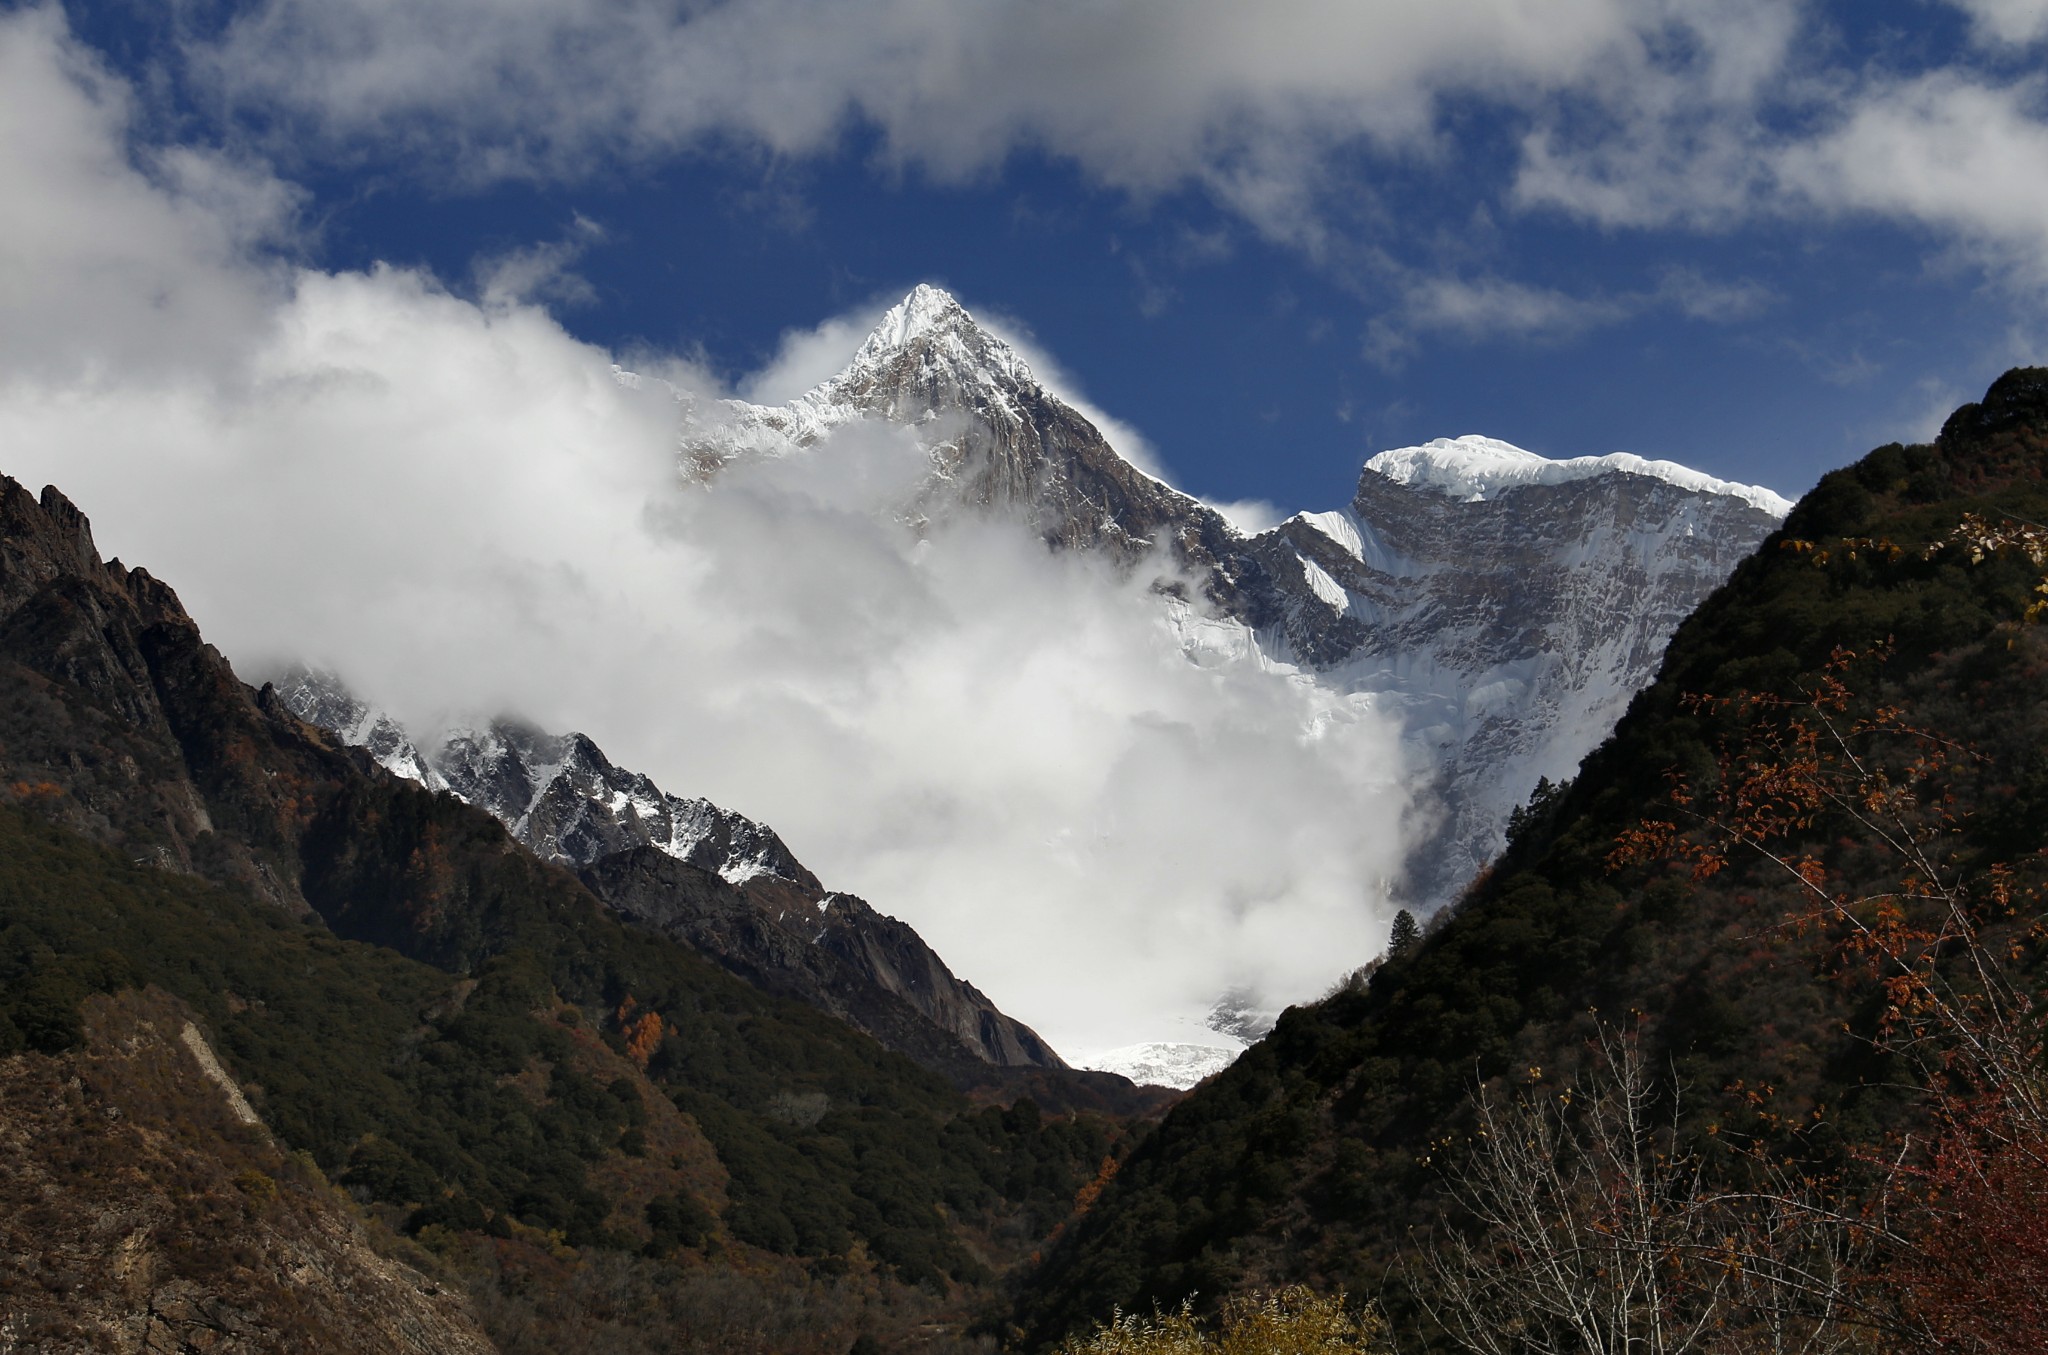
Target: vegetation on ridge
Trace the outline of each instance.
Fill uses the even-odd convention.
[[[682,1278],[708,1267],[744,1274],[795,1305],[851,1293],[814,1310],[821,1327],[790,1342],[850,1340],[864,1304],[899,1315],[974,1299],[997,1271],[1025,1258],[1111,1157],[1120,1127],[1097,1116],[1042,1116],[1033,1104],[977,1107],[942,1079],[812,1008],[757,991],[679,943],[626,926],[566,872],[533,859],[488,815],[385,774],[237,681],[161,583],[94,557],[83,516],[51,490],[38,501],[0,480],[0,1054],[34,1059],[79,1052],[81,1003],[93,993],[150,986],[190,1009],[271,1130],[391,1224],[480,1284],[501,1341],[570,1349],[588,1339],[562,1304],[516,1301],[532,1287],[567,1295],[574,1274],[612,1277],[585,1299],[618,1315],[606,1349],[656,1348],[676,1321]]]
[[[1768,860],[1738,854],[1709,876],[1645,859],[1615,868],[1613,849],[1678,782],[1706,803],[1757,732],[1742,693],[1790,699],[1813,687],[1839,649],[1886,648],[1887,660],[1861,679],[1868,704],[1973,753],[1944,786],[1957,829],[1947,863],[1977,899],[1994,865],[2030,886],[2048,865],[2048,637],[2028,620],[2044,571],[2026,552],[1942,548],[1966,522],[2048,522],[2048,372],[2023,369],[2000,379],[1982,403],[1959,410],[1934,445],[1884,448],[1828,478],[1672,639],[1662,674],[1570,785],[1522,814],[1506,855],[1408,955],[1390,959],[1361,986],[1283,1015],[1272,1036],[1180,1106],[1137,1148],[1089,1216],[1065,1235],[1023,1295],[1019,1320],[1047,1345],[1109,1313],[1297,1281],[1379,1295],[1400,1326],[1417,1322],[1413,1257],[1450,1203],[1440,1149],[1470,1141],[1474,1087],[1538,1070],[1566,1084],[1585,1068],[1601,1022],[1640,1012],[1644,1058],[1688,1095],[1675,1129],[1683,1141],[1769,1144],[1774,1155],[1845,1176],[1898,1129],[1931,1123],[1919,1063],[1886,1035],[1885,988],[1807,930],[1782,925],[1795,910]],[[1820,855],[1855,898],[1901,878],[1894,860],[1834,838],[1839,820],[1816,815],[1787,850]],[[2033,984],[2038,955],[2023,924],[1995,934],[2015,947],[2016,981]]]

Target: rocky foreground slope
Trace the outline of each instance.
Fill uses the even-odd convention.
[[[396,776],[239,679],[160,580],[98,555],[84,516],[52,488],[38,497],[0,476],[0,1065],[11,1073],[89,1046],[94,996],[158,988],[181,1003],[266,1130],[395,1232],[415,1238],[472,1296],[491,1339],[510,1349],[564,1349],[589,1338],[609,1349],[843,1353],[859,1333],[953,1320],[1059,1223],[1124,1131],[1112,1119],[1041,1111],[1077,1100],[1145,1100],[1121,1080],[1054,1069],[995,1070],[980,1099],[828,1015],[742,982],[694,948],[620,917],[563,866],[538,859],[485,812]],[[91,1134],[69,1154],[63,1127],[37,1134],[31,1186],[46,1207],[28,1282],[69,1284],[66,1256],[97,1257],[104,1172]],[[201,1248],[221,1285],[244,1285],[255,1254],[170,1228],[151,1236],[168,1249]],[[172,1104],[136,1128],[179,1144],[208,1131]],[[142,1160],[175,1202],[185,1156]],[[269,1349],[364,1349],[274,1342]]]
[[[406,1355],[485,1355],[494,1350],[465,1294],[390,1256],[395,1239],[384,1236],[381,1252],[348,1198],[311,1164],[276,1142],[224,1071],[185,1005],[159,991],[128,991],[89,998],[82,1015],[82,1044],[69,1052],[0,1058],[0,1352],[46,1355],[109,1351],[173,1352],[386,1351]]]

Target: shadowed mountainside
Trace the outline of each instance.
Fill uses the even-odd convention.
[[[1686,1134],[1784,1144],[1804,1161],[1844,1163],[1917,1115],[1912,1078],[1876,1036],[1886,1011],[1877,988],[1788,919],[1804,897],[1777,865],[1738,852],[1716,873],[1617,862],[1616,845],[1648,816],[1686,817],[1670,797],[1675,775],[1698,806],[1730,766],[1751,768],[1774,754],[1756,738],[1742,695],[1799,699],[1825,670],[1846,672],[1873,727],[1914,726],[1957,755],[1938,786],[1946,868],[1987,900],[2041,885],[2048,865],[2048,640],[2037,623],[2044,565],[2024,551],[1972,547],[1965,518],[2006,525],[2048,522],[2048,369],[2020,369],[1954,415],[1933,445],[1883,447],[1820,482],[1769,540],[1674,635],[1659,676],[1571,785],[1526,807],[1507,852],[1415,948],[1329,1000],[1285,1013],[1270,1036],[1169,1114],[1027,1283],[1019,1319],[1040,1345],[1111,1313],[1297,1280],[1379,1294],[1399,1310],[1412,1255],[1437,1217],[1444,1175],[1432,1158],[1466,1133],[1470,1092],[1485,1079],[1568,1077],[1600,1020],[1635,1020],[1650,1066],[1668,1069],[1687,1088]],[[1850,894],[1898,891],[1900,863],[1881,847],[1820,823],[1805,850]],[[2031,964],[2040,957],[2023,932],[2014,955]]]
[[[675,1344],[706,1313],[674,1304],[739,1300],[690,1277],[727,1274],[755,1300],[823,1324],[778,1338],[778,1349],[842,1351],[863,1326],[958,1320],[996,1273],[1019,1260],[1061,1220],[1123,1133],[1113,1120],[973,1104],[944,1080],[815,1009],[760,992],[682,944],[624,924],[565,869],[537,860],[487,814],[393,776],[239,680],[157,579],[96,556],[84,517],[53,489],[38,498],[0,478],[0,1058],[34,1061],[86,1048],[92,996],[151,984],[182,1002],[271,1135],[469,1285],[492,1339],[515,1348],[577,1349],[585,1339],[564,1302],[516,1302],[518,1293],[570,1294],[573,1273],[606,1273],[618,1349],[746,1349],[746,1344]],[[141,1131],[175,1138],[193,1132],[174,1103]],[[95,1177],[52,1180],[83,1214]],[[91,1252],[92,1239],[50,1236],[45,1246]]]

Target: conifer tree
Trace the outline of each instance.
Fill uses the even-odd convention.
[[[1401,958],[1413,950],[1420,940],[1420,928],[1413,914],[1405,908],[1398,911],[1393,920],[1386,957],[1391,960]]]

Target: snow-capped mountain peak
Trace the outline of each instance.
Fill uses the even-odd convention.
[[[729,464],[783,457],[817,446],[841,427],[871,421],[909,430],[932,461],[930,477],[899,511],[914,524],[958,507],[1010,509],[1039,531],[1050,546],[1101,549],[1130,564],[1149,554],[1159,533],[1170,528],[1193,545],[1203,565],[1238,534],[1221,515],[1121,458],[1091,421],[1040,383],[1014,346],[978,323],[947,291],[922,284],[887,312],[842,371],[786,404],[772,407],[734,400],[686,413],[679,439],[684,474],[709,486]]]
[[[1564,781],[1654,674],[1671,631],[1782,519],[1790,504],[1769,490],[1719,480],[1675,463],[1626,454],[1551,459],[1493,438],[1466,435],[1372,456],[1349,504],[1297,515],[1268,531],[1237,531],[1221,514],[1126,462],[1089,418],[1038,382],[1017,353],[939,288],[923,286],[893,306],[840,373],[782,407],[728,403],[722,421],[686,421],[680,438],[686,472],[708,485],[728,462],[822,446],[835,428],[868,421],[904,430],[931,458],[931,472],[896,513],[915,528],[959,510],[1000,513],[1024,524],[1055,549],[1092,551],[1127,569],[1153,571],[1174,634],[1197,664],[1253,663],[1317,686],[1333,699],[1397,720],[1431,809],[1416,820],[1440,825],[1413,846],[1400,893],[1424,909],[1450,899],[1498,851],[1509,814],[1541,777]],[[1111,1054],[1149,1078],[1194,1076],[1225,1042],[1214,1031]]]
[[[1527,485],[1555,485],[1612,474],[1647,476],[1693,492],[1734,497],[1780,519],[1793,507],[1790,501],[1765,488],[1717,479],[1673,462],[1623,453],[1552,460],[1494,438],[1470,434],[1455,438],[1439,438],[1419,446],[1386,450],[1367,460],[1365,470],[1409,487],[1432,489],[1458,501],[1485,502],[1505,491]]]
[[[1011,424],[1023,421],[1025,405],[1049,398],[1013,346],[979,324],[949,292],[921,283],[904,300],[888,310],[843,370],[790,404],[801,425],[815,420],[821,430],[856,417],[878,417],[915,427],[952,411],[965,410]]]
[[[956,376],[978,378],[984,385],[1006,380],[1013,384],[1033,382],[1031,371],[1010,345],[978,324],[952,294],[928,284],[919,284],[904,300],[888,310],[844,370],[818,388],[818,393],[847,387],[887,367],[908,351],[919,350],[926,363],[950,368]]]
[[[734,399],[686,416],[681,438],[684,469],[692,478],[708,484],[729,463],[761,457],[780,457],[815,445],[841,427],[871,419],[920,430],[940,469],[946,468],[946,433],[963,417],[1015,430],[1028,423],[1031,408],[1051,401],[1015,348],[977,323],[949,292],[922,283],[887,312],[841,371],[787,403],[773,407]]]

